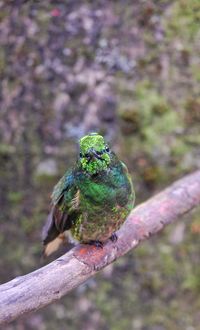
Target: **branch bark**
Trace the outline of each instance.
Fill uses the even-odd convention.
[[[131,212],[125,223],[117,233],[118,239],[115,244],[108,240],[103,249],[80,244],[64,255],[46,266],[24,276],[17,277],[11,281],[0,286],[0,325],[8,323],[22,315],[37,310],[59,299],[73,289],[85,281],[100,270],[118,258],[137,246],[140,242],[163,229],[167,225],[182,217],[186,213],[200,204],[200,171],[197,171],[177,181],[168,188],[137,207]]]

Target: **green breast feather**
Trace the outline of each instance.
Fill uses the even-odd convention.
[[[62,242],[64,236],[62,232],[70,231],[72,237],[80,242],[85,243],[103,244],[108,238],[112,238],[116,230],[118,230],[133,207],[134,201],[134,192],[132,182],[126,166],[119,160],[114,153],[110,151],[102,136],[92,132],[90,135],[83,137],[80,141],[80,156],[74,168],[65,173],[53,190],[52,197],[52,202],[53,206],[43,230],[43,240],[46,255],[50,254],[55,248],[53,244],[57,246]]]

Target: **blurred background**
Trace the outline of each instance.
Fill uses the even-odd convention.
[[[200,167],[200,0],[154,0],[80,1],[73,0],[59,1],[11,1],[0,1],[0,74],[1,78],[0,145],[0,277],[1,283],[41,267],[41,230],[49,210],[50,194],[55,183],[74,162],[77,156],[77,141],[83,135],[92,131],[97,131],[104,135],[113,148],[128,166],[134,181],[137,204],[145,200],[177,179]],[[143,330],[200,330],[200,259],[199,254],[200,232],[200,219],[198,210],[147,241],[56,303],[9,325],[3,329],[36,330],[72,329],[91,330],[120,330],[124,329]]]

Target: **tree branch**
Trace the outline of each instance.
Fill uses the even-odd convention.
[[[140,242],[163,229],[168,224],[173,222],[195,207],[200,205],[200,171],[187,176],[176,182],[168,188],[137,207],[131,212],[126,222],[118,232],[118,239],[115,244],[108,240],[103,249],[92,246],[84,245],[79,245],[61,257],[44,267],[24,276],[17,277],[11,281],[0,286],[0,324],[5,324],[28,312],[34,311],[59,299],[67,293],[85,281],[97,272],[130,250],[136,247]]]

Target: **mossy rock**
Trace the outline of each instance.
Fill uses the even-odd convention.
[[[200,2],[197,0],[181,0],[173,3],[169,10],[169,12],[167,18],[165,22],[165,28],[167,35],[170,39],[176,37],[180,38],[185,41],[189,41],[189,42],[195,37],[199,30],[200,12]]]
[[[169,105],[165,99],[157,92],[157,90],[153,89],[149,81],[144,80],[140,83],[138,83],[131,95],[130,87],[127,85],[127,91],[124,85],[124,90],[122,90],[122,100],[119,104],[118,111],[118,115],[121,121],[121,126],[123,133],[130,134],[137,132],[141,132],[147,127],[154,124],[154,119],[157,117],[161,117],[168,113],[172,113]],[[169,118],[169,117],[163,118],[163,121]]]

